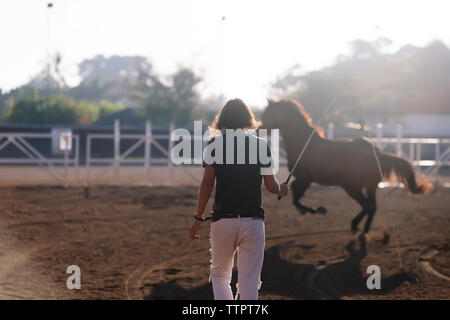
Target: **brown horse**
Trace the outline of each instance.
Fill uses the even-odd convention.
[[[301,198],[312,182],[330,186],[341,186],[347,194],[361,205],[362,211],[351,221],[351,230],[356,231],[361,220],[367,215],[364,232],[368,232],[376,210],[376,190],[381,178],[371,142],[364,138],[357,138],[346,140],[332,140],[324,138],[323,131],[320,127],[316,127],[316,131],[313,136],[293,174],[295,181],[290,185],[293,192],[293,203],[301,213],[326,213],[326,209],[322,207],[314,209],[300,203]],[[310,117],[305,111],[302,105],[294,100],[282,100],[276,101],[268,100],[269,103],[262,116],[263,128],[271,129],[278,128],[283,139],[288,157],[288,166],[290,171],[314,128]],[[392,172],[413,194],[424,194],[431,188],[431,184],[418,182],[413,166],[405,159],[381,151],[375,147],[380,163],[383,176],[389,178]]]

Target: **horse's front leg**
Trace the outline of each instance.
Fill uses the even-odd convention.
[[[301,214],[304,214],[308,212],[313,213],[311,214],[317,213],[321,213],[325,214],[326,213],[326,209],[324,207],[320,207],[316,209],[306,206],[300,203],[300,200],[311,183],[309,180],[301,179],[295,179],[291,185],[291,187],[293,194],[293,203],[295,207],[299,210]]]

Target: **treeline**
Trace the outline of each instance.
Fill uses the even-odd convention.
[[[181,126],[191,126],[193,120],[211,121],[218,108],[225,102],[223,97],[204,97],[198,91],[203,79],[192,70],[182,67],[172,74],[167,76],[156,73],[151,62],[147,58],[139,56],[119,56],[105,57],[101,55],[83,61],[78,65],[80,81],[76,86],[68,86],[61,70],[61,57],[57,54],[51,63],[28,83],[5,93],[0,92],[0,122],[20,123],[83,124],[109,123],[116,113],[125,117],[130,125],[143,122],[150,118],[155,126],[166,126],[172,121]],[[318,118],[334,97],[339,96],[337,103],[325,117],[322,123],[333,122],[340,127],[349,122],[363,123],[362,107],[371,119],[383,122],[395,121],[405,113],[450,113],[450,50],[443,42],[435,41],[423,48],[407,45],[392,54],[383,53],[390,44],[389,39],[381,38],[373,42],[358,40],[351,43],[351,54],[338,56],[334,65],[305,74],[300,67],[294,66],[272,84],[268,97],[285,97],[299,100],[314,119]]]
[[[50,65],[26,84],[3,94],[0,90],[0,121],[11,123],[60,124],[92,124],[105,122],[105,118],[109,117],[116,112],[129,111],[138,119],[151,119],[153,124],[157,126],[167,126],[171,121],[179,125],[189,126],[196,119],[210,120],[221,103],[220,97],[202,98],[196,88],[202,79],[191,70],[183,67],[173,74],[168,76],[159,75],[153,72],[153,66],[148,59],[138,56],[114,56],[107,58],[101,55],[85,60],[79,64],[80,83],[73,87],[68,86],[60,70],[61,58],[57,55]]]
[[[20,99],[16,102],[12,101],[12,106],[8,112],[3,116],[3,121],[11,123],[32,123],[75,124],[90,124],[94,123],[108,115],[112,114],[124,108],[123,104],[113,104],[109,101],[103,100],[97,103],[84,100],[76,101],[66,95],[53,95],[48,97],[42,97],[37,94],[33,97],[27,97]]]
[[[385,123],[391,121],[395,121],[407,113],[450,113],[450,50],[442,41],[435,41],[423,48],[407,45],[392,54],[382,53],[390,43],[389,39],[381,38],[376,41],[370,42],[359,40],[352,42],[350,55],[337,57],[335,64],[317,71],[302,73],[300,67],[294,66],[285,74],[277,79],[272,86],[272,93],[277,96],[297,99],[301,102],[314,119],[318,119],[325,109],[335,97],[339,96],[337,102],[329,113],[324,116],[323,123],[333,122],[337,125],[342,126],[347,122],[363,123],[362,107],[371,119]]]

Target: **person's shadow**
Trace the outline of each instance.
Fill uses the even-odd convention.
[[[357,242],[353,239],[345,247],[349,255],[343,261],[330,264],[321,268],[311,264],[294,263],[284,259],[280,255],[281,250],[287,246],[278,244],[266,250],[261,278],[263,282],[260,294],[261,299],[268,297],[278,299],[339,299],[343,297],[372,294],[383,295],[393,290],[406,281],[411,283],[415,282],[414,278],[403,272],[386,277],[381,276],[381,289],[368,290],[366,280],[371,275],[362,273],[361,262],[367,253],[367,244],[364,236],[359,236],[359,248],[355,248]],[[213,299],[211,283],[207,283],[190,289],[186,289],[180,286],[175,279],[169,282],[162,282],[152,286],[152,290],[144,299]],[[234,289],[237,278],[236,272],[233,270],[232,287]],[[296,246],[305,249],[303,245]]]

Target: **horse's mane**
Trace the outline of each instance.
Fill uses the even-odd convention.
[[[295,119],[295,123],[301,123],[305,126],[312,128],[316,128],[316,132],[322,137],[324,136],[323,128],[319,126],[315,126],[312,124],[312,120],[311,116],[307,113],[302,105],[297,101],[293,99],[281,99],[276,101],[272,100],[268,100],[269,106],[273,105],[276,108],[281,108],[287,119]]]

